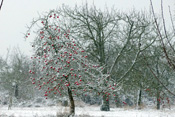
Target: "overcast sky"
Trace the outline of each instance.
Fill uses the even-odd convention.
[[[27,29],[25,25],[30,25],[32,19],[37,17],[37,15],[50,10],[51,9],[56,9],[56,8],[61,6],[63,3],[72,7],[76,4],[81,5],[87,1],[90,6],[93,3],[99,8],[103,9],[105,5],[110,9],[113,6],[119,10],[124,11],[128,11],[133,9],[134,8],[137,10],[149,10],[150,6],[150,0],[4,0],[4,2],[2,8],[0,12],[0,56],[4,57],[7,51],[7,47],[8,48],[14,49],[13,48],[18,46],[24,54],[31,56],[32,49],[29,40],[25,41],[23,33],[25,33]],[[175,10],[175,0],[163,0],[165,12],[165,15],[167,19],[169,18],[168,11],[168,7],[169,5],[174,12]],[[152,0],[153,2],[156,13],[160,13],[160,1],[162,0]]]

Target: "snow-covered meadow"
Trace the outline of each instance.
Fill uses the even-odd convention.
[[[83,116],[92,117],[175,117],[175,108],[158,110],[151,108],[147,108],[140,110],[125,108],[111,108],[111,111],[106,112],[104,111],[100,111],[100,110],[99,106],[87,106],[83,107],[76,107],[76,116],[79,117],[77,116],[85,117]],[[56,117],[57,113],[61,114],[62,115],[68,111],[68,107],[55,106],[49,107],[12,107],[11,111],[10,109],[9,111],[7,106],[3,106],[5,107],[0,107],[0,117]]]

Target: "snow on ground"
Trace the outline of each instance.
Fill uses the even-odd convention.
[[[169,109],[163,110],[148,109],[139,110],[131,109],[115,108],[111,108],[111,111],[107,112],[101,111],[99,107],[89,106],[86,107],[76,107],[76,115],[87,115],[97,117],[175,117],[175,108],[170,110]],[[56,113],[59,112],[59,113],[64,111],[64,113],[66,109],[68,112],[68,107],[58,107],[55,106],[51,107],[14,107],[10,110],[8,110],[8,107],[0,107],[0,117],[50,117],[56,117]]]

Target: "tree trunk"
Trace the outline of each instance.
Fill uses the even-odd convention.
[[[110,111],[109,102],[109,97],[108,97],[104,94],[101,107],[100,108],[101,111]]]
[[[70,103],[70,115],[74,115],[75,113],[75,108],[74,99],[73,98],[71,89],[68,87],[68,92]]]
[[[160,84],[157,80],[157,97],[156,95],[157,101],[157,110],[161,109],[160,108]],[[159,57],[157,57],[157,62],[156,67],[157,73],[157,77],[160,78],[159,69],[159,65],[158,67],[159,63],[158,60],[159,62]]]
[[[110,106],[109,102],[110,98],[109,100],[109,94],[108,96],[104,93],[102,94],[104,95],[102,99],[102,104],[100,108],[101,111],[110,111],[110,107],[109,104]],[[107,85],[106,81],[104,85],[107,86]],[[107,73],[105,71],[104,69],[104,73]]]
[[[10,110],[12,106],[13,101],[12,97],[12,93],[10,96],[9,94],[9,101],[8,110]]]
[[[141,103],[142,99],[142,90],[140,89],[139,94],[138,105],[139,109],[141,109],[141,105],[142,101]]]
[[[119,97],[118,94],[115,94],[115,101],[116,107],[121,107],[121,102]]]
[[[157,91],[157,97],[156,95],[157,101],[157,110],[161,109],[160,108],[160,94],[158,88]]]
[[[15,97],[18,98],[18,84],[16,84],[15,87]]]

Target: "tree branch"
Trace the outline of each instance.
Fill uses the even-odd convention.
[[[163,9],[163,1],[161,0],[161,8],[162,14],[163,24],[165,36],[168,42],[168,43],[172,49],[173,51],[174,53],[175,51],[173,47],[168,38],[166,27],[164,16]]]
[[[110,73],[112,73],[112,71],[113,71],[116,64],[117,64],[118,60],[120,57],[122,53],[126,47],[129,42],[131,35],[132,30],[133,28],[134,22],[132,22],[129,33],[127,40],[124,46],[120,52],[119,53],[115,60],[113,65],[111,66]]]
[[[152,11],[155,22],[156,27],[158,34],[159,35],[162,46],[163,51],[166,57],[168,64],[172,67],[174,68],[172,69],[175,69],[175,65],[174,65],[169,57],[164,43],[162,35],[160,31],[159,26],[157,22],[157,20],[155,16],[154,10],[152,2],[152,0],[150,0],[151,6]]]
[[[1,1],[0,10],[1,10],[3,4],[3,0]]]
[[[165,88],[168,92],[174,96],[175,96],[175,94],[170,91],[159,79],[156,75],[148,64],[147,62],[147,66],[152,74],[153,74],[154,78]],[[143,55],[145,60],[146,62],[146,59],[144,55]]]

